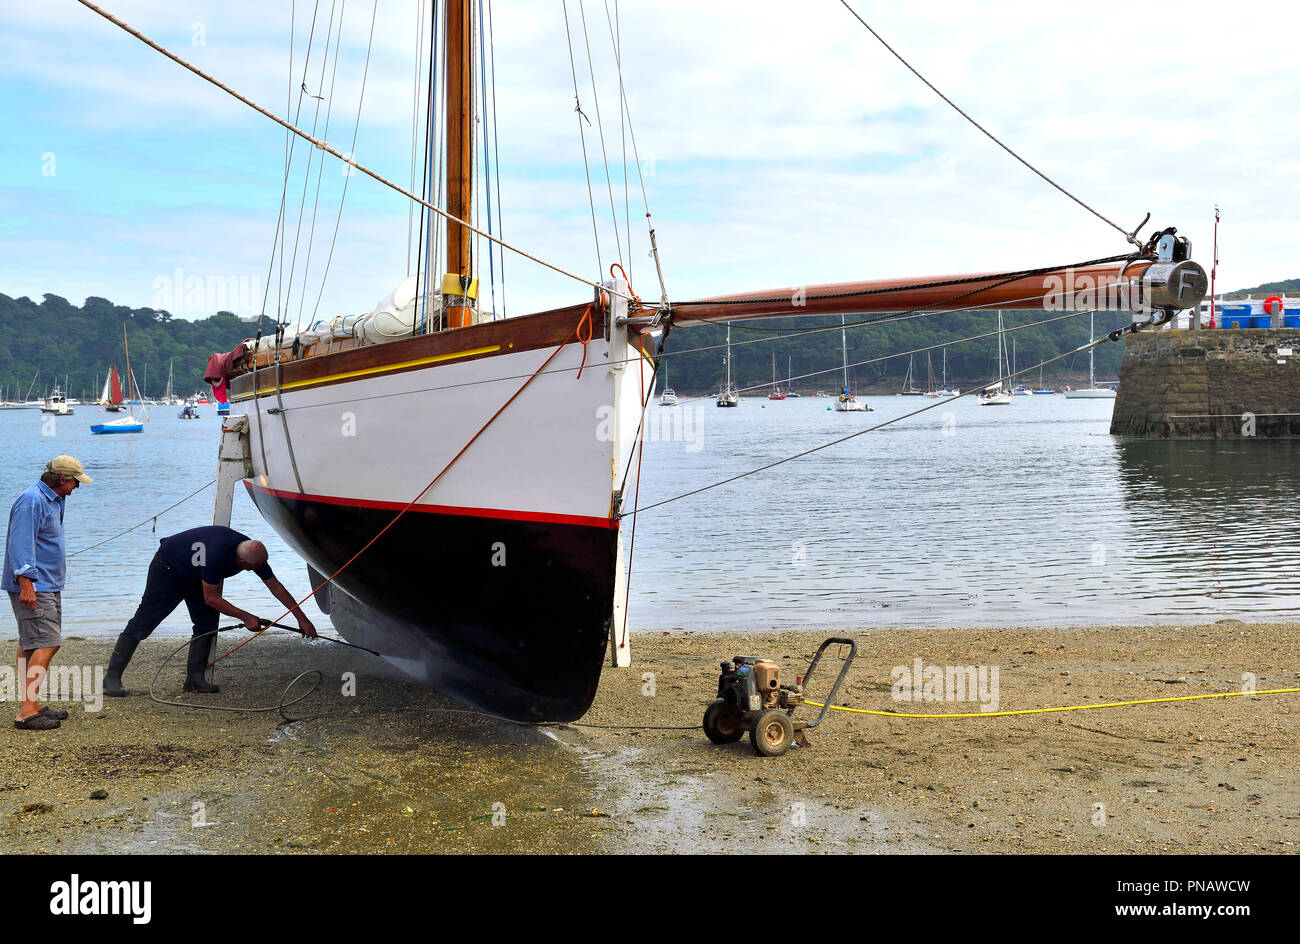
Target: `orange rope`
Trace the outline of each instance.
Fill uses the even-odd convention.
[[[429,483],[395,515],[393,519],[359,550],[332,574],[273,622],[279,622],[301,606],[314,594],[329,584],[396,524],[446,473],[505,410],[545,369],[560,352],[575,337],[584,344],[583,358],[585,362],[586,346],[591,338],[591,315],[594,307],[589,305],[571,335],[562,342],[518,389],[489,419]],[[209,668],[269,630],[262,629],[209,663]],[[584,340],[580,333],[585,322],[588,336]]]
[[[588,304],[575,330],[576,337],[583,345],[582,357],[576,379],[580,379],[584,368],[587,352],[587,347],[592,338],[593,325],[591,317],[595,306]],[[602,292],[601,297],[602,304],[606,304],[605,297]],[[585,324],[585,337],[582,335]]]

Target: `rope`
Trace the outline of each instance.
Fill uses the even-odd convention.
[[[846,0],[841,0],[842,4],[849,12],[864,27],[901,63],[937,95],[976,128],[1023,165],[1054,188],[1084,209],[1122,234],[1128,242],[1136,246],[1142,246],[1135,235],[1146,222],[1146,218],[1130,233],[1070,192],[1026,160],[999,139],[958,106],[938,89],[884,40],[854,9]]]
[[[599,284],[544,260],[520,248],[488,234],[430,202],[420,198],[378,173],[350,158],[336,149],[269,111],[138,31],[117,17],[87,0],[76,0],[82,5],[114,24],[150,47],[287,130],[385,186],[425,207],[448,221],[463,226],[470,231],[487,238],[499,245],[557,273],[594,288],[602,288]]]
[[[1117,341],[1127,334],[1156,323],[1153,317],[1144,322],[1132,324],[1116,330],[1103,337],[1044,361],[1033,367],[1011,373],[997,381],[963,392],[957,396],[941,399],[921,408],[792,455],[641,508],[636,508],[619,516],[619,518],[665,505],[776,467],[824,450],[901,421],[951,403],[958,399],[976,394],[1044,366],[1088,350],[1108,341]]]
[[[187,501],[214,484],[215,479],[206,483],[185,497],[152,516],[100,542],[72,553],[68,557],[75,557],[93,550],[119,538],[151,522],[156,523],[158,518]]]
[[[1087,710],[1219,698],[1292,693],[1300,693],[1300,688],[1289,688],[1251,692],[1238,691],[1219,693],[1146,699],[1086,705],[1061,706],[1044,708],[986,712],[929,714],[923,713],[906,713],[878,710],[860,709],[836,705],[829,705],[831,710],[879,716],[915,719],[948,719],[1001,717],[1040,714],[1066,711]],[[806,700],[805,705],[821,708],[825,704]]]
[[[546,359],[464,445],[432,480],[423,488],[377,533],[359,550],[317,586],[313,588],[291,608],[285,611],[272,623],[276,623],[300,607],[315,594],[333,581],[397,523],[446,473],[470,448],[495,421],[523,392],[563,349],[575,338],[583,345],[583,359],[585,364],[586,348],[591,336],[591,307],[589,305],[574,330]],[[214,659],[209,665],[214,665],[268,631],[263,629],[248,639]],[[588,329],[585,341],[581,334],[585,322]]]

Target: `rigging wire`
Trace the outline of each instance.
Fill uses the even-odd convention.
[[[340,226],[342,213],[350,179],[352,175],[350,171],[345,174],[335,223],[317,298],[312,315],[312,322],[316,320],[329,272]],[[374,29],[378,0],[374,1],[372,8],[372,16],[366,55],[358,102],[350,153],[354,153],[358,136],[359,124],[368,76],[368,68],[373,45]]]
[[[1142,246],[1136,235],[1149,218],[1150,214],[1130,233],[1057,183],[990,132],[936,87],[884,40],[882,36],[866,22],[846,0],[841,0],[842,4],[855,19],[873,35],[880,44],[921,81],[977,129],[1019,162],[1051,186],[1124,236],[1128,242],[1136,246]]]
[[[575,108],[583,156],[583,159],[592,218],[593,232],[597,258],[596,271],[602,271],[602,254],[600,250],[596,211],[594,205],[594,195],[592,190],[589,163],[585,143],[585,135],[582,123],[585,119],[590,125],[590,120],[582,110],[579,95],[576,74],[576,66],[573,54],[571,33],[567,11],[567,0],[562,3],[564,15],[569,55],[574,86]]]
[[[594,73],[594,65],[591,52],[583,0],[577,0],[583,29],[584,45],[586,50],[593,95],[593,100],[596,113],[596,126],[598,131],[610,205],[612,226],[616,241],[616,248],[619,264],[623,262],[622,242],[619,232],[612,187],[612,182],[603,130],[603,120],[601,116],[596,79]]]
[[[483,185],[477,189],[482,192],[485,207],[487,231],[491,236],[492,228],[491,176],[488,121],[487,52],[484,40],[484,7],[483,0],[479,0],[478,33],[478,55],[480,67],[480,81],[477,101],[480,107],[479,121],[482,127],[482,155],[484,170]],[[489,286],[492,320],[497,318],[495,291],[495,264],[493,244],[489,241],[487,255],[489,266]],[[482,313],[481,292],[478,301],[478,310]]]
[[[437,26],[438,7],[437,0],[433,0],[431,15],[430,46],[424,143],[424,151],[421,163],[421,198],[431,199],[430,191],[432,187],[431,172],[432,151],[435,147],[434,127],[437,108],[435,78],[437,70],[438,31]],[[424,324],[428,317],[428,290],[429,276],[434,267],[433,262],[427,255],[431,242],[432,214],[427,217],[423,205],[419,213],[420,240],[416,255],[416,270],[417,288],[412,320],[412,337],[425,332]],[[422,257],[425,264],[421,268]],[[422,304],[425,311],[421,315]]]
[[[849,369],[922,353],[926,353],[948,347],[1037,327],[1064,321],[1091,312],[1085,311],[1072,311],[1065,314],[1042,320],[1005,328],[1000,332],[996,330],[977,335],[968,336],[954,341],[948,341],[846,364]],[[812,372],[788,378],[791,382],[795,379],[801,380],[833,373],[841,368],[837,367],[826,370]],[[771,385],[761,383],[737,389],[737,394],[764,389]],[[685,398],[688,402],[692,399],[704,398]]]
[[[156,523],[158,518],[214,485],[215,479],[204,484],[183,498],[140,522],[115,534],[108,538],[93,545],[78,550],[67,555],[69,557],[75,557],[105,545],[151,522]]]
[[[301,331],[303,311],[308,293],[308,284],[320,198],[321,187],[323,180],[324,156],[322,156],[317,169],[317,177],[311,221],[309,228],[309,240],[303,274],[299,308],[296,324],[296,331]],[[331,118],[335,84],[339,59],[339,48],[346,9],[346,0],[342,1],[340,8],[338,29],[335,39],[334,60],[326,109],[325,124],[323,136],[327,138]],[[333,21],[331,7],[331,26]]]
[[[490,59],[492,118],[493,161],[497,194],[498,234],[503,237],[503,207],[501,198],[500,183],[499,134],[497,123],[498,112],[496,103],[495,52],[492,13],[492,0],[487,1],[488,26],[488,44]],[[497,251],[502,279],[501,318],[507,317],[506,296],[506,283],[504,253],[498,246]]]
[[[415,52],[415,61],[413,79],[412,107],[410,133],[411,149],[409,182],[408,189],[414,192],[415,186],[417,143],[418,139],[416,130],[419,110],[421,68],[424,62],[423,55],[423,29],[425,0],[418,0],[416,11]],[[411,275],[411,256],[415,210],[415,204],[408,203],[407,256],[406,275]]]
[[[619,518],[653,509],[753,475],[824,450],[955,401],[959,399],[979,393],[1010,380],[1066,358],[1091,349],[1109,341],[1117,341],[1127,334],[1161,323],[1153,317],[1145,321],[1134,323],[1113,331],[1109,334],[1020,371],[1011,372],[1005,377],[961,393],[956,396],[937,400],[931,404],[789,456],[649,505],[620,513]]]
[[[621,108],[627,117],[627,128],[632,145],[643,202],[650,246],[650,255],[654,262],[661,293],[660,310],[666,310],[669,306],[669,300],[658,248],[655,228],[648,201],[643,168],[640,158],[621,66],[621,44],[615,35],[615,25],[609,14],[607,1],[605,5],[606,17],[612,44],[615,48],[616,68],[618,72]]]
[[[315,154],[309,151],[304,176],[297,223],[294,238],[294,244],[288,278],[289,284],[283,299],[285,313],[284,318],[287,328],[293,283],[296,270],[296,262],[300,245],[303,220],[305,212],[305,199],[310,183],[311,167]],[[326,68],[329,60],[329,42],[334,24],[333,17],[335,2],[331,0],[329,30],[325,39],[321,65],[321,73],[317,88],[322,87]],[[319,119],[320,98],[307,91],[305,77],[302,86],[302,93],[315,99],[312,126],[312,133],[314,137]],[[308,58],[312,49],[309,44]],[[323,166],[324,155],[320,159]]]
[[[442,208],[423,200],[382,175],[341,152],[326,142],[317,139],[290,122],[276,115],[187,61],[89,0],[76,0],[80,4],[104,18],[148,46],[257,112],[316,147],[328,153],[381,184],[411,200],[422,203],[428,209],[442,217],[481,235],[486,235],[471,223],[454,216]],[[497,237],[492,237],[492,242],[559,274],[588,286],[631,301],[630,297],[545,260]]]
[[[281,237],[285,214],[291,160],[295,139],[290,131],[286,127],[284,169],[281,199],[275,227],[264,288],[264,296],[259,317],[259,332],[261,329],[261,321],[265,317],[276,253]],[[296,35],[296,0],[291,3],[291,23],[289,48],[288,87],[285,115],[288,117],[293,107],[294,46]],[[276,324],[276,337],[278,342],[282,331],[277,311]],[[296,123],[297,117],[296,113],[293,119]]]
[[[280,229],[279,261],[277,271],[277,336],[281,335],[287,326],[288,312],[282,308],[284,272],[284,256],[288,233],[287,228],[287,186],[292,173],[293,161],[297,140],[291,142],[286,168],[284,184],[282,190],[282,204],[281,213],[285,223]],[[307,46],[300,80],[298,84],[298,98],[294,116],[294,125],[298,123],[304,98],[306,94],[306,83],[307,71],[314,42],[314,32],[319,10],[319,0],[315,2]]]
[[[632,282],[632,241],[630,233],[630,203],[629,182],[627,166],[627,140],[625,116],[620,93],[619,117],[621,156],[625,203],[626,242],[628,247],[627,268],[628,282]],[[618,0],[615,0],[615,35],[611,37],[611,44],[617,64],[621,57],[621,34],[617,34],[618,9]],[[604,0],[607,19],[609,15],[608,8],[608,0]],[[615,226],[617,230],[617,220]]]

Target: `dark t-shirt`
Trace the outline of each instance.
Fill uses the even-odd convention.
[[[191,529],[160,540],[160,552],[166,562],[182,581],[189,583],[200,581],[219,586],[224,579],[233,576],[242,570],[236,559],[236,551],[239,544],[250,539],[245,535],[230,528],[218,526],[207,526]],[[268,563],[253,571],[265,581],[275,576]]]

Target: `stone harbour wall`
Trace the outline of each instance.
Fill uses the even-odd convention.
[[[1128,336],[1121,365],[1118,390],[1110,433],[1135,438],[1215,439],[1252,437],[1271,438],[1300,438],[1300,329],[1155,330]]]

